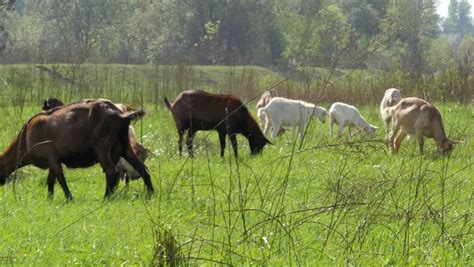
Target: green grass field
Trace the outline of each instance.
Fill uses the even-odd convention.
[[[400,154],[392,155],[382,140],[382,128],[372,140],[360,135],[353,138],[351,143],[328,138],[328,125],[313,121],[308,130],[303,146],[294,143],[289,132],[264,149],[262,156],[250,157],[248,145],[244,138],[238,137],[240,155],[236,161],[228,146],[225,158],[220,159],[217,132],[199,132],[195,140],[198,146],[195,158],[179,157],[177,151],[177,134],[171,115],[161,102],[163,96],[173,99],[180,91],[191,88],[236,94],[245,101],[253,99],[264,89],[285,78],[269,70],[257,67],[86,65],[81,66],[67,65],[46,65],[64,78],[41,72],[32,65],[0,65],[0,150],[6,148],[28,118],[39,112],[43,98],[54,96],[69,101],[85,98],[103,97],[145,108],[149,114],[135,125],[136,131],[144,145],[153,150],[153,155],[147,162],[156,191],[151,199],[146,199],[146,191],[141,180],[131,182],[127,189],[122,182],[112,200],[104,200],[105,177],[98,165],[87,169],[65,170],[68,185],[75,197],[74,203],[67,203],[58,184],[53,201],[47,199],[46,172],[31,166],[18,170],[10,183],[0,188],[0,265],[62,265],[69,264],[144,265],[179,259],[181,264],[284,265],[353,265],[411,264],[472,265],[474,248],[473,198],[474,158],[473,131],[474,109],[472,105],[446,101],[446,92],[436,84],[460,85],[459,90],[450,91],[450,98],[462,100],[459,96],[468,95],[472,78],[447,83],[441,78],[412,83],[401,75],[382,78],[355,72],[340,80],[333,80],[327,88],[318,77],[310,81],[296,79],[280,84],[277,88],[282,95],[314,101],[321,99],[345,99],[350,103],[366,103],[359,108],[368,121],[381,127],[377,103],[386,88],[403,84],[404,93],[434,100],[443,116],[448,137],[464,142],[456,147],[450,157],[439,157],[432,139],[426,142],[426,156],[419,157],[417,145],[413,139],[404,141]],[[255,116],[254,100],[246,105]],[[330,104],[317,103],[328,108]]]
[[[165,252],[193,265],[224,263],[244,265],[343,265],[347,264],[368,265],[403,264],[470,265],[474,263],[474,225],[473,214],[474,180],[473,107],[450,103],[439,105],[449,137],[465,142],[455,147],[450,157],[438,157],[433,140],[426,141],[426,156],[420,158],[415,140],[405,140],[400,154],[392,155],[381,141],[383,135],[381,128],[373,139],[356,136],[351,144],[343,144],[344,140],[328,139],[328,125],[312,120],[302,149],[292,143],[290,131],[265,149],[261,156],[250,157],[247,141],[239,136],[239,159],[234,158],[228,146],[224,160],[220,158],[216,133],[199,132],[195,140],[199,145],[194,159],[177,156],[177,133],[170,114],[163,106],[146,106],[149,113],[143,120],[136,123],[135,128],[144,145],[153,150],[153,156],[147,162],[156,191],[152,199],[147,199],[142,180],[132,181],[128,189],[121,183],[114,197],[104,201],[105,177],[98,166],[86,169],[66,170],[66,180],[76,200],[68,204],[58,184],[53,201],[47,199],[46,172],[33,167],[26,167],[16,172],[16,180],[0,188],[0,265],[122,264],[133,265],[151,263],[157,248],[173,248],[170,243],[173,239],[178,247]],[[5,106],[0,112],[0,146],[2,151],[17,134],[25,120],[39,110],[40,106],[27,105],[22,109]],[[370,122],[382,127],[377,111],[377,104],[363,106],[360,110]],[[255,114],[254,105],[249,103],[249,109]]]

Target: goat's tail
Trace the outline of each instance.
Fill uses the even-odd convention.
[[[166,96],[164,98],[165,105],[171,112],[171,105],[169,101]]]
[[[146,114],[144,110],[141,109],[133,112],[129,112],[122,115],[122,118],[127,119],[131,121],[133,121],[139,119],[145,115]]]
[[[266,108],[264,107],[260,108],[257,110],[257,115],[260,119],[261,117],[263,114],[264,113],[266,113]]]

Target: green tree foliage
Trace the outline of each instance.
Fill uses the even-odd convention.
[[[352,32],[352,28],[338,6],[334,5],[328,5],[319,12],[317,20],[311,20],[302,15],[293,13],[287,14],[285,18],[287,43],[287,49],[284,55],[290,62],[298,66],[310,66],[333,67],[339,62],[341,57],[344,53],[350,41],[350,37]]]
[[[391,0],[388,10],[383,22],[382,21],[383,39],[384,43],[389,47],[399,47],[401,60],[401,64],[400,68],[410,71],[414,74],[421,74],[425,69],[425,56],[430,47],[431,41],[438,35],[439,29],[437,25],[439,18],[435,11],[435,4],[433,0],[418,0],[414,1],[408,0]]]
[[[380,20],[384,17],[389,1],[387,0],[348,0],[342,2],[342,8],[353,28],[363,36],[374,36],[380,33]]]
[[[8,33],[6,29],[5,28],[5,22],[7,18],[7,13],[12,11],[14,6],[15,0],[11,0],[5,1],[1,0],[3,1],[0,1],[0,56],[4,50],[5,50],[8,39]]]
[[[443,23],[443,30],[445,34],[449,35],[454,37],[457,45],[463,37],[467,34],[474,34],[474,28],[472,23],[471,12],[471,6],[467,0],[451,0],[449,6],[448,12],[448,16]]]
[[[445,36],[441,36],[433,41],[429,50],[427,54],[427,61],[429,66],[429,71],[432,72],[442,71],[451,67],[455,65],[455,55],[453,51],[450,46],[448,38]]]
[[[171,64],[186,61],[198,64],[248,64],[290,67],[357,68],[376,68],[389,71],[399,69],[417,73],[441,69],[447,61],[441,61],[434,55],[446,47],[446,39],[452,47],[443,56],[457,51],[460,42],[472,32],[469,13],[470,7],[466,0],[451,0],[449,17],[442,23],[444,37],[438,38],[440,21],[435,12],[435,0],[217,0],[40,0],[16,0],[10,8],[13,12],[2,12],[0,24],[0,50],[4,50],[0,62],[80,63],[146,63]]]

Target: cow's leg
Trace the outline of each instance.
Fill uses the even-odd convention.
[[[229,134],[229,136],[233,149],[235,157],[237,158],[238,154],[238,146],[236,136],[236,134]]]
[[[188,129],[187,135],[186,146],[187,144],[188,153],[190,157],[193,157],[193,140],[195,136],[196,133],[197,132],[190,129]]]
[[[130,164],[140,175],[143,179],[145,185],[149,194],[153,193],[155,191],[154,190],[149,173],[147,172],[146,167],[143,162],[139,160],[135,154],[133,152],[130,147],[129,148],[125,150],[125,152],[123,156],[125,160],[127,160]]]
[[[53,176],[57,177],[58,181],[62,188],[64,193],[67,200],[73,200],[73,197],[67,185],[65,177],[62,168],[61,164],[59,160],[52,158],[54,159],[50,159],[50,173],[51,171]],[[48,184],[48,190],[49,188],[49,183]],[[48,181],[49,182],[49,178]]]
[[[112,159],[111,154],[112,149],[111,148],[111,144],[108,142],[104,142],[96,145],[96,149],[95,152],[97,156],[99,162],[106,176],[106,186],[105,197],[110,197],[113,192],[118,184],[119,180],[118,173],[115,169],[115,164]]]
[[[183,140],[183,136],[185,132],[185,130],[182,130],[178,131],[178,147],[179,155],[182,156],[182,152]]]
[[[225,150],[226,144],[226,132],[222,130],[218,132],[219,136],[220,146],[220,153],[221,157],[224,157]]]
[[[56,177],[51,169],[50,169],[48,173],[47,181],[48,191],[48,198],[52,199],[54,194],[54,187],[56,179]]]

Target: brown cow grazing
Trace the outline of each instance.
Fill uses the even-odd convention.
[[[454,143],[458,143],[447,138],[445,132],[441,115],[438,109],[429,103],[421,99],[413,97],[403,99],[394,106],[388,108],[391,115],[392,129],[390,136],[390,146],[394,152],[398,152],[402,141],[408,135],[416,136],[419,145],[420,153],[423,154],[424,146],[424,137],[433,138],[437,145],[439,151],[443,156],[448,154],[452,151]]]
[[[193,157],[193,139],[197,131],[202,130],[216,130],[219,134],[221,153],[221,157],[223,157],[226,144],[225,138],[228,134],[236,157],[238,153],[236,134],[239,133],[245,136],[249,142],[251,153],[253,155],[260,153],[266,144],[270,143],[263,134],[257,123],[244,105],[237,97],[230,95],[213,94],[198,90],[183,91],[171,104],[165,96],[164,100],[166,105],[172,114],[178,131],[179,137],[178,146],[180,156],[182,153],[182,147],[183,135],[187,130],[187,138],[186,143],[189,155]]]
[[[61,163],[70,168],[82,168],[92,166],[99,162],[106,175],[106,197],[111,195],[118,183],[118,178],[115,166],[121,156],[128,161],[142,176],[149,193],[154,191],[149,175],[144,164],[137,158],[130,145],[128,131],[130,122],[143,116],[144,110],[125,113],[118,109],[115,104],[107,100],[88,100],[69,104],[40,113],[32,117],[24,126],[19,134],[0,156],[0,185],[5,184],[7,176],[17,169],[31,164],[42,169],[50,169],[47,180],[49,196],[52,197],[56,178],[61,186],[67,199],[71,200],[73,198],[66,183]]]
[[[119,178],[125,181],[125,183],[127,186],[130,180],[135,180],[141,177],[139,173],[124,159],[121,157],[117,163],[115,169],[119,174]],[[131,124],[129,127],[129,136],[131,147],[134,152],[138,158],[140,160],[144,163],[147,158],[149,154],[149,150],[137,141],[136,135],[134,129]],[[59,99],[49,97],[45,102],[42,109],[46,111],[56,107],[64,105]],[[120,103],[114,105],[124,113],[129,112],[126,106]],[[90,101],[85,99],[84,101]]]

